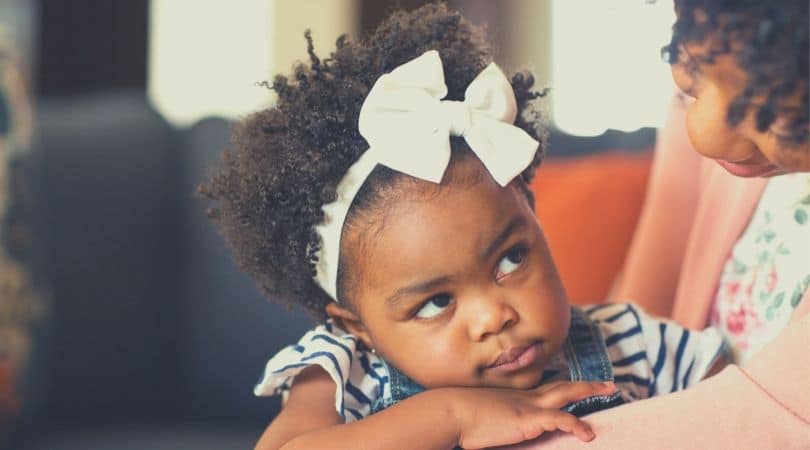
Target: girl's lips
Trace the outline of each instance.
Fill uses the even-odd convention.
[[[513,372],[524,368],[530,365],[537,359],[540,345],[536,343],[531,345],[522,347],[514,348],[502,353],[494,363],[487,368],[500,372]]]
[[[716,160],[718,164],[731,174],[740,177],[748,178],[751,177],[759,177],[773,174],[779,171],[778,167],[770,163],[762,164],[746,164],[730,162],[722,160]]]

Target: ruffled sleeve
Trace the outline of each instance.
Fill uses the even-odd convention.
[[[387,369],[380,359],[373,353],[360,349],[357,337],[346,332],[329,321],[307,332],[296,344],[285,347],[268,361],[261,378],[254,388],[254,394],[258,396],[282,395],[285,400],[294,379],[301,371],[310,366],[317,365],[327,372],[336,385],[335,398],[335,410],[348,422],[361,419],[371,413],[371,407],[375,400],[387,392],[388,378]]]
[[[700,331],[686,329],[675,322],[651,316],[635,305],[618,303],[600,305],[587,309],[589,316],[598,323],[613,365],[614,379],[627,400],[636,400],[681,390],[691,386],[703,379],[716,361],[726,351],[721,335],[716,329],[710,328]]]
[[[670,320],[657,319],[648,315],[639,309],[638,312],[649,359],[652,365],[652,389],[654,394],[673,392],[693,386],[704,378],[715,363],[727,350],[721,335],[717,329],[709,327],[702,330],[689,330]]]

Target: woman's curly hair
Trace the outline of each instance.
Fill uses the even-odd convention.
[[[314,227],[323,220],[322,206],[335,200],[337,185],[348,169],[368,147],[357,128],[360,108],[373,83],[383,74],[431,49],[438,50],[442,59],[449,100],[462,100],[466,87],[492,59],[479,30],[441,4],[430,4],[409,13],[396,12],[362,41],[355,42],[343,35],[336,41],[336,51],[324,60],[314,54],[310,33],[306,33],[309,62],[296,64],[292,77],[276,76],[271,85],[278,98],[274,106],[249,116],[235,127],[230,149],[225,150],[217,166],[199,189],[200,194],[212,200],[213,205],[207,212],[231,248],[238,267],[252,277],[264,294],[274,301],[290,305],[300,305],[320,319],[325,317],[325,306],[331,299],[314,281],[316,253],[322,243]],[[534,161],[521,176],[527,184],[542,159],[545,138],[539,112],[532,101],[543,95],[533,90],[534,78],[526,73],[515,75],[511,80],[520,113],[515,124],[542,142]],[[346,223],[351,221],[354,214],[377,203],[401,176],[393,170],[378,166],[364,184],[354,201]],[[341,257],[338,280],[338,296],[343,300],[346,267],[352,265]],[[454,153],[465,146],[459,138],[451,138]]]
[[[743,120],[750,108],[754,108],[756,127],[761,132],[768,130],[781,113],[788,119],[788,126],[775,134],[788,144],[804,143],[808,138],[808,59],[810,51],[808,47],[808,0],[765,1],[761,0],[675,0],[675,9],[678,14],[671,41],[663,50],[670,63],[676,63],[685,44],[711,44],[710,50],[697,61],[688,61],[693,65],[704,63],[711,64],[718,55],[731,53],[748,78],[747,86],[730,104],[727,116],[728,124],[734,127]],[[787,105],[785,101],[796,97],[800,98],[800,107]]]

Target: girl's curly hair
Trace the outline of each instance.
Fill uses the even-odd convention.
[[[235,127],[230,150],[226,150],[207,181],[200,186],[199,193],[214,203],[207,212],[231,248],[238,267],[252,277],[262,292],[272,300],[289,305],[301,305],[319,319],[326,317],[324,307],[331,299],[314,281],[316,254],[321,240],[313,227],[323,220],[322,206],[336,199],[336,186],[348,169],[368,147],[358,131],[357,124],[362,102],[378,77],[428,50],[437,49],[441,55],[449,99],[462,100],[466,87],[492,59],[479,30],[441,4],[430,4],[409,13],[396,12],[361,42],[355,42],[343,35],[336,41],[336,51],[324,60],[314,54],[310,33],[306,33],[309,62],[296,64],[292,77],[276,76],[271,85],[278,97],[275,106],[249,116]],[[542,143],[534,160],[521,176],[526,185],[542,159],[545,137],[539,111],[532,103],[543,94],[533,91],[534,80],[530,73],[516,74],[511,80],[520,113],[516,124]],[[392,170],[377,166],[355,199],[346,224],[358,211],[373,207],[384,195],[390,198],[391,186],[402,176]],[[341,256],[338,281],[338,296],[344,299],[347,267],[352,265]],[[465,146],[459,138],[451,138],[454,154]]]
[[[711,49],[690,64],[712,63],[718,55],[731,53],[748,78],[747,86],[730,104],[727,116],[728,125],[735,126],[741,122],[751,107],[754,111],[757,129],[761,132],[768,130],[781,113],[788,119],[788,127],[776,134],[788,144],[804,143],[808,138],[808,57],[810,50],[808,46],[808,0],[763,1],[759,0],[675,0],[675,9],[678,14],[671,41],[663,50],[670,63],[677,62],[684,45],[710,43]],[[800,100],[800,107],[790,106],[786,100],[798,96]]]

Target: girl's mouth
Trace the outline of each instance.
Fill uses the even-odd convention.
[[[534,363],[538,356],[539,352],[539,343],[535,343],[530,345],[521,347],[516,347],[502,353],[495,362],[487,368],[499,372],[507,373],[522,369]]]

